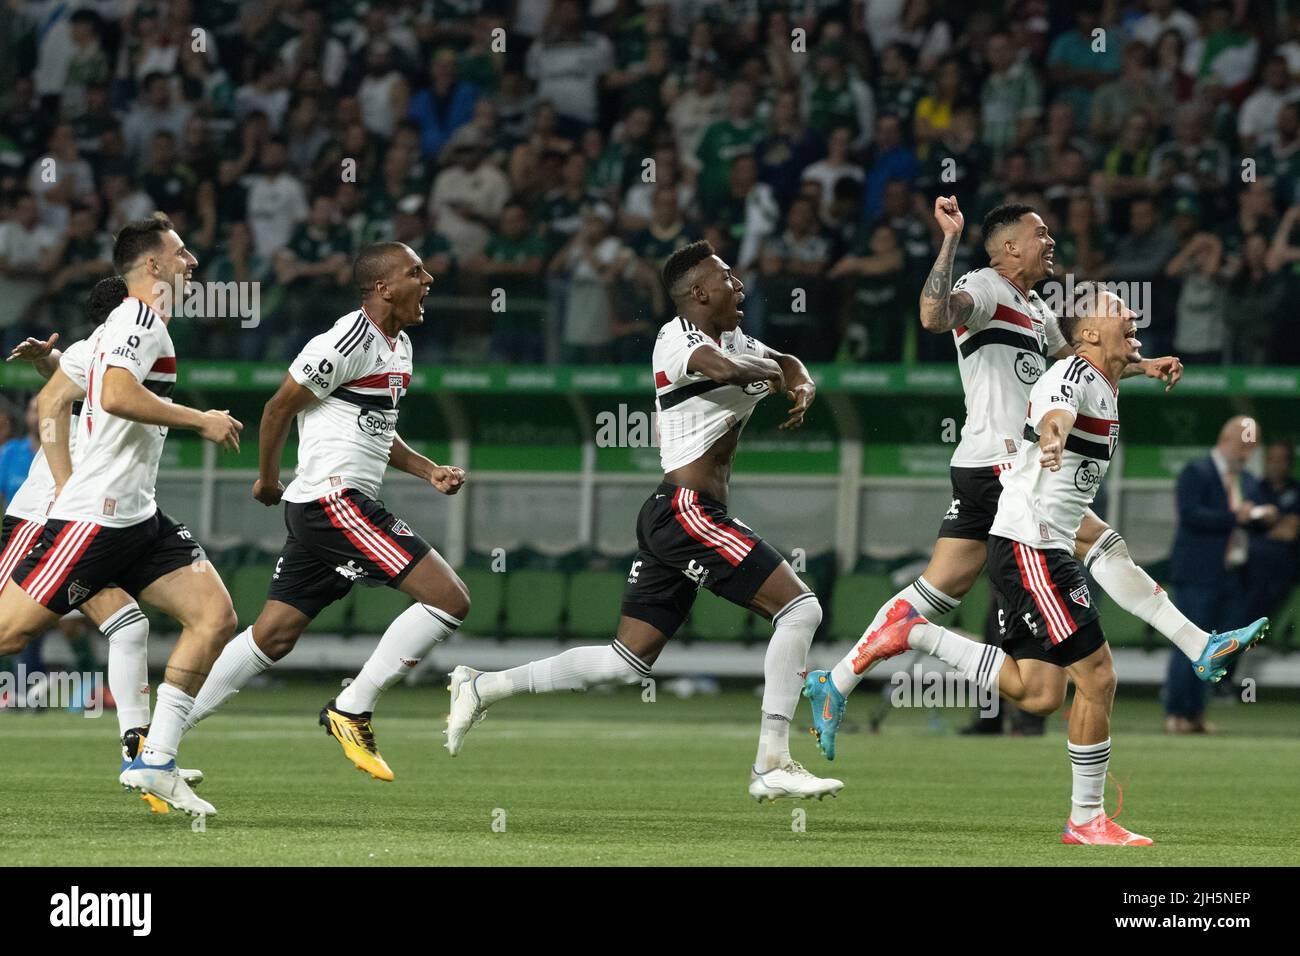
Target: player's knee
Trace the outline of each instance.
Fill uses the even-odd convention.
[[[238,619],[232,603],[228,599],[223,606],[219,606],[212,611],[206,628],[211,638],[224,646],[234,635],[238,628]]]
[[[786,605],[786,607],[773,616],[773,627],[791,626],[806,632],[810,635],[814,634],[822,622],[823,612],[819,601],[813,592],[806,591]]]
[[[462,622],[466,620],[471,609],[471,598],[467,587],[458,576],[453,576],[453,584],[450,597],[443,602],[441,609],[453,617]]]
[[[1117,676],[1113,666],[1108,663],[1097,668],[1082,682],[1076,681],[1077,690],[1092,700],[1102,704],[1108,704],[1113,700],[1117,686]]]
[[[1064,702],[1064,689],[1059,691],[1055,690],[1039,691],[1018,702],[1018,706],[1024,711],[1036,716],[1046,717],[1056,712]]]

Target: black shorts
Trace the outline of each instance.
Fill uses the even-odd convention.
[[[1002,465],[977,467],[949,467],[953,501],[941,522],[938,537],[971,539],[983,541],[987,540],[995,517],[1002,488],[999,475],[1007,467]]]
[[[0,590],[4,589],[14,570],[40,538],[43,528],[43,523],[5,515],[0,523]]]
[[[341,489],[309,503],[285,502],[284,514],[288,535],[269,586],[268,599],[289,604],[313,618],[330,604],[346,596],[355,582],[398,588],[406,576],[432,548],[408,524],[387,511],[380,502],[371,499],[354,489]]]
[[[48,519],[38,541],[13,570],[12,578],[29,596],[62,617],[107,586],[117,586],[135,598],[154,581],[173,571],[207,559],[205,553],[187,528],[158,510],[147,520],[121,529],[91,522]]]
[[[998,600],[999,628],[1003,650],[1014,659],[1035,659],[1066,667],[1088,656],[1105,643],[1094,599],[1083,573],[1083,567],[1073,554],[1057,549],[1038,549],[998,536],[989,536],[987,571]]]
[[[671,637],[690,612],[700,586],[740,606],[748,606],[769,575],[785,561],[781,554],[739,520],[729,515],[722,503],[668,483],[662,483],[643,505],[637,519],[638,552],[630,571],[623,597],[622,615],[645,621]]]

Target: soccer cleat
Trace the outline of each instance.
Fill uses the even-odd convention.
[[[463,740],[470,729],[485,718],[486,710],[476,690],[475,681],[481,672],[460,664],[451,673],[448,688],[451,699],[450,710],[446,720],[447,727],[444,733],[447,739],[444,747],[455,757],[463,745]]]
[[[880,627],[866,635],[855,651],[852,665],[856,674],[863,675],[880,661],[897,656],[909,650],[908,636],[915,625],[929,623],[906,599],[899,598],[893,603]]]
[[[842,781],[832,778],[818,778],[797,762],[792,760],[781,766],[761,773],[755,767],[751,768],[751,779],[748,789],[749,795],[761,803],[765,800],[772,803],[781,798],[792,797],[807,799],[814,797],[820,800],[828,795],[835,797],[844,785]]]
[[[138,755],[119,776],[119,781],[124,788],[140,792],[153,800],[146,800],[154,812],[169,812],[165,810],[158,810],[155,801],[193,816],[216,816],[216,810],[211,804],[197,796],[178,772],[174,760],[160,766],[145,764]]]
[[[1086,824],[1076,824],[1068,819],[1061,838],[1062,844],[1093,845],[1144,846],[1154,845],[1152,839],[1129,831],[1103,812]]]
[[[829,760],[835,760],[835,743],[837,730],[844,716],[846,699],[836,688],[827,671],[819,670],[807,673],[802,695],[810,700],[812,709],[812,734],[816,737],[820,752]]]
[[[375,780],[392,781],[395,775],[376,748],[371,718],[373,713],[349,714],[336,709],[336,702],[332,700],[320,711],[319,724],[340,743],[344,753],[360,771],[369,773]]]
[[[1220,634],[1212,633],[1205,649],[1192,665],[1198,678],[1205,682],[1217,683],[1225,676],[1231,663],[1260,641],[1268,632],[1270,623],[1268,618],[1260,618],[1248,626]]]
[[[129,729],[122,736],[122,760],[120,771],[125,771],[140,752],[146,741],[149,728],[147,725],[143,727]],[[203,782],[205,777],[202,771],[197,769],[178,768],[178,772],[184,781],[191,786],[195,786]],[[152,801],[151,806],[155,812],[167,812],[166,808],[158,809]],[[143,796],[146,802],[150,802],[148,796]]]

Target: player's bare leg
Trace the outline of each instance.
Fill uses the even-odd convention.
[[[23,650],[31,639],[53,627],[60,617],[31,597],[17,585],[0,588],[0,657],[17,654]]]
[[[1152,845],[1151,839],[1127,830],[1105,814],[1104,793],[1111,748],[1110,723],[1116,684],[1116,677],[1109,646],[1105,644],[1067,669],[1076,688],[1068,726],[1068,750],[1072,766],[1072,809],[1062,835],[1062,843],[1101,845]]]
[[[1207,633],[1188,619],[1170,599],[1167,593],[1140,567],[1133,562],[1124,539],[1089,509],[1085,514],[1076,537],[1075,553],[1103,589],[1121,608],[1150,625],[1172,643],[1191,661],[1198,678],[1207,682],[1217,682],[1227,673],[1234,660],[1263,638],[1269,627],[1268,619],[1261,618],[1243,627],[1220,634]]]
[[[151,794],[183,812],[199,815],[214,815],[214,807],[196,796],[178,773],[175,759],[185,724],[201,688],[217,657],[235,632],[237,620],[228,591],[212,565],[201,555],[189,566],[172,571],[150,584],[140,593],[143,599],[181,622],[182,632],[166,666],[164,681],[159,687],[148,739],[132,764],[119,777],[124,786]]]
[[[635,684],[649,679],[653,664],[669,641],[670,636],[648,622],[624,614],[619,621],[616,638],[612,644],[575,647],[553,656],[499,672],[482,672],[460,664],[452,672],[449,686],[450,708],[445,732],[447,749],[453,757],[459,754],[468,731],[483,719],[488,707],[508,697],[529,693],[547,693],[564,690],[579,691],[597,685],[614,683]]]

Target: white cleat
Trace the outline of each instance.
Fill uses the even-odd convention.
[[[481,672],[460,664],[450,675],[449,691],[451,700],[447,722],[445,747],[453,757],[458,754],[468,731],[486,717],[486,707],[481,701],[473,683]]]
[[[174,760],[163,766],[151,766],[138,759],[120,774],[119,781],[125,789],[139,791],[147,797],[152,797],[163,802],[168,806],[193,816],[216,816],[216,810],[213,805],[198,797],[178,772]],[[154,801],[148,801],[155,810]]]
[[[204,782],[205,776],[201,770],[196,769],[178,768],[178,773],[183,781],[190,786],[196,786]]]
[[[835,797],[844,785],[842,781],[832,778],[818,778],[796,761],[792,760],[782,766],[761,773],[751,767],[751,779],[748,789],[749,795],[759,802],[774,802],[779,798],[793,797],[808,799],[815,797],[820,800],[828,795]]]

